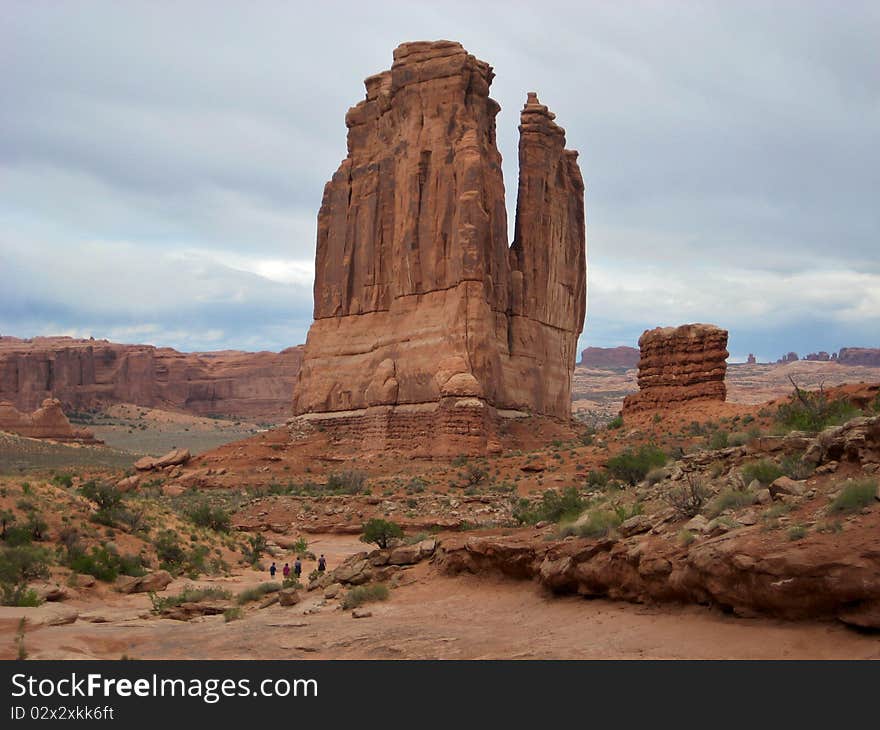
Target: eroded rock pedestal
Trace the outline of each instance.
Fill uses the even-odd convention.
[[[728,332],[713,325],[705,324],[688,324],[677,327],[657,328],[645,331],[639,339],[640,354],[638,378],[639,392],[624,399],[623,413],[669,409],[697,401],[723,401],[727,398],[725,382]]]
[[[101,443],[94,438],[94,434],[90,430],[73,428],[63,411],[59,399],[46,399],[38,409],[32,413],[19,412],[9,401],[0,401],[0,430],[31,438],[44,439],[66,442]]]
[[[375,448],[399,447],[453,452],[483,450],[493,441],[499,413],[515,411],[568,420],[577,339],[583,325],[586,289],[584,187],[574,151],[566,150],[564,130],[554,123],[554,115],[530,93],[521,114],[520,165],[515,241],[509,248],[501,159],[495,141],[495,118],[500,106],[488,96],[493,70],[452,41],[406,43],[395,49],[392,69],[366,79],[366,98],[347,113],[348,155],[325,188],[318,219],[314,317],[293,402],[297,420],[340,430]]]

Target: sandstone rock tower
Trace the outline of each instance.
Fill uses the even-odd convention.
[[[520,173],[514,243],[508,248],[507,221],[500,156],[495,140],[495,117],[501,107],[488,95],[493,69],[452,41],[404,43],[395,50],[392,69],[366,79],[366,98],[347,112],[348,155],[326,186],[318,218],[314,316],[294,397],[294,415],[330,428],[341,427],[381,447],[435,439],[451,449],[486,447],[499,416],[511,410],[567,419],[577,339],[584,322],[586,290],[584,187],[575,152],[565,149],[564,130],[553,122],[554,116],[531,92],[521,113]]]
[[[639,392],[624,399],[623,413],[674,408],[693,401],[723,401],[727,398],[725,384],[728,332],[713,325],[705,324],[688,324],[677,327],[657,328],[645,331],[639,339],[640,355],[638,375]]]

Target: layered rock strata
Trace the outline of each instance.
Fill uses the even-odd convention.
[[[100,443],[89,430],[73,428],[63,411],[60,401],[56,399],[47,399],[32,413],[24,413],[16,409],[14,405],[7,401],[0,401],[0,430],[31,438],[51,440],[65,442]]]
[[[657,328],[645,331],[639,339],[640,355],[638,376],[639,392],[625,397],[623,413],[667,409],[697,401],[723,401],[727,398],[725,382],[728,332],[713,325],[703,324],[690,324],[677,327]]]
[[[318,219],[314,317],[293,402],[299,421],[316,421],[379,448],[419,444],[431,450],[483,449],[492,441],[498,412],[511,409],[567,420],[570,414],[571,377],[585,309],[585,237],[583,183],[574,152],[565,149],[565,136],[551,112],[531,93],[521,114],[520,169],[515,240],[508,248],[504,187],[494,122],[500,106],[488,96],[493,69],[451,41],[406,43],[395,49],[392,69],[366,79],[366,98],[347,113],[348,155],[326,186]]]
[[[278,421],[290,415],[290,399],[299,369],[302,347],[290,348],[279,353],[227,351],[196,353],[182,353],[170,348],[112,343],[105,340],[87,340],[59,337],[24,339],[0,336],[0,400],[7,400],[21,410],[31,411],[47,398],[57,398],[68,411],[82,411],[120,403],[187,412],[198,416],[219,415]]]

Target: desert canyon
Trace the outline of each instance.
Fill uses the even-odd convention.
[[[855,347],[772,363],[729,363],[727,329],[696,322],[646,329],[636,347],[585,348],[576,366],[587,297],[585,182],[564,130],[534,92],[526,92],[519,119],[519,169],[513,239],[508,241],[508,221],[495,122],[500,106],[489,96],[494,70],[454,41],[406,42],[394,50],[391,68],[366,78],[366,96],[346,114],[347,155],[325,186],[317,220],[313,321],[305,343],[278,352],[181,353],[168,348],[66,338],[0,339],[0,557],[16,568],[0,571],[0,655],[4,658],[413,658],[880,658],[880,351]],[[305,566],[299,579],[269,577],[266,568],[299,560]]]

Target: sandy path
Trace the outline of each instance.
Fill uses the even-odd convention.
[[[537,659],[638,659],[789,658],[793,659],[880,658],[880,636],[860,634],[834,623],[792,623],[759,619],[740,619],[697,607],[650,607],[600,600],[549,597],[533,584],[464,576],[453,578],[435,575],[427,565],[408,570],[409,583],[393,591],[389,602],[370,605],[373,617],[356,620],[329,601],[317,614],[303,615],[322,600],[314,591],[297,607],[252,610],[241,620],[225,624],[220,616],[187,623],[138,618],[129,610],[129,620],[50,627],[27,633],[26,644],[32,658],[73,657],[191,658],[195,659],[254,658],[272,659],[295,658],[479,659],[502,658]],[[12,636],[0,634],[0,646],[11,647]],[[259,580],[256,573],[239,585]]]

